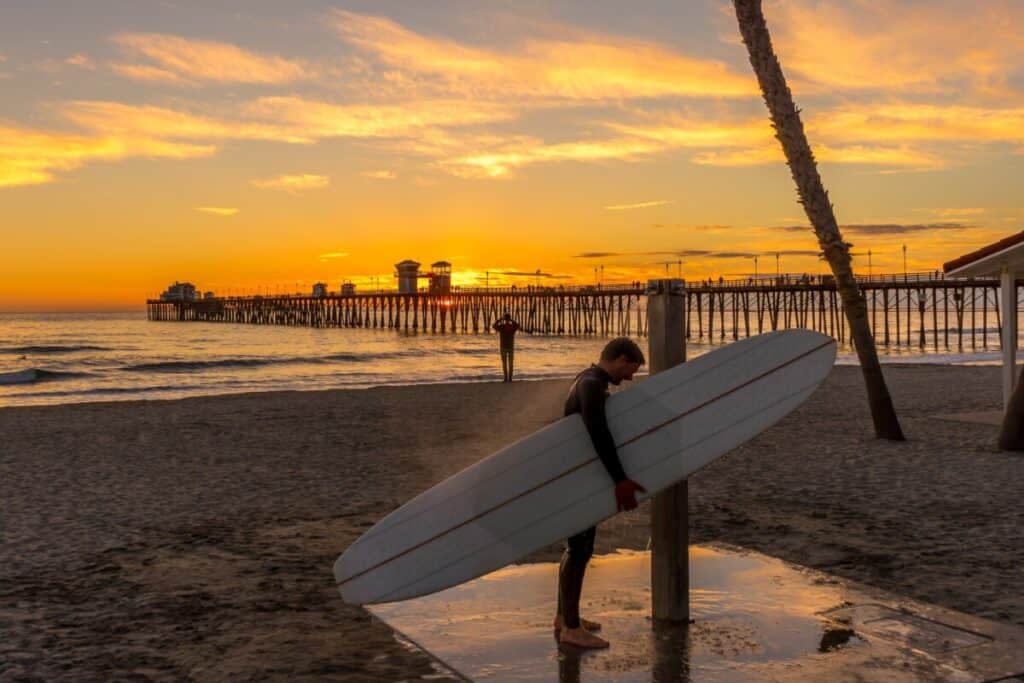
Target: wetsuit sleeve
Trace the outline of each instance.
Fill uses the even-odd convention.
[[[580,413],[598,455],[613,481],[617,484],[627,479],[626,475],[619,459],[613,438],[608,427],[605,411],[606,392],[597,382],[584,380],[579,383],[577,391]]]

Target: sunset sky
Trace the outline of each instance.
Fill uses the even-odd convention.
[[[739,277],[775,271],[775,253],[785,273],[824,272],[771,128],[728,1],[670,0],[354,0],[343,2],[57,2],[12,0],[0,7],[0,311],[137,308],[176,279],[220,292],[307,290],[317,280],[394,287],[393,264],[404,259],[452,261],[457,284],[533,282],[538,268],[545,283],[593,282],[596,267],[609,283],[664,275],[666,262],[682,260],[684,277]],[[856,269],[866,274],[869,248],[874,272],[902,272],[904,243],[910,271],[936,269],[944,261],[1022,229],[1024,214],[1024,2],[788,1],[764,5],[771,31],[847,240],[854,243]]]

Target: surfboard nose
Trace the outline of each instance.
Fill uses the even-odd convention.
[[[361,554],[365,556],[358,548],[362,539],[358,539],[347,548],[336,560],[333,566],[334,579],[346,602],[350,604],[363,604],[363,601],[354,601],[356,597],[349,587],[358,575],[362,568],[359,558]]]

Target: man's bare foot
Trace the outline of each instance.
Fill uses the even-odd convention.
[[[594,632],[601,630],[601,623],[593,621],[581,617],[580,622],[581,626],[588,631]],[[564,618],[559,614],[554,620],[553,627],[557,632],[564,628]]]
[[[560,632],[559,639],[559,644],[566,644],[587,649],[601,649],[609,647],[609,642],[591,633],[582,627],[571,629],[564,629]]]

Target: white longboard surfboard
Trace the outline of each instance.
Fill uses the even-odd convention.
[[[355,541],[336,561],[333,574],[346,603],[367,604],[403,600],[435,592],[486,574],[616,514],[613,483],[595,452],[580,416],[571,414],[446,479],[392,512]],[[807,330],[789,330],[761,335],[740,341],[658,374],[607,399],[605,411],[626,474],[646,488],[651,495],[683,479],[770,427],[806,400],[829,373],[835,358],[835,343],[831,337]]]

